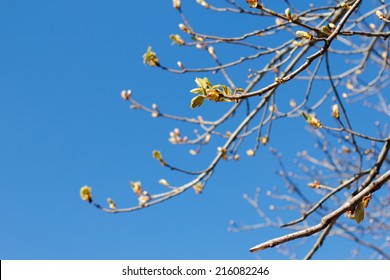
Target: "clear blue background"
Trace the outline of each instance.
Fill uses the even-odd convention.
[[[176,46],[172,46],[168,35],[181,32],[176,25],[182,21],[170,1],[117,1],[85,0],[50,1],[0,0],[0,7],[0,259],[222,259],[287,258],[272,249],[257,255],[248,253],[248,248],[279,234],[272,229],[259,231],[232,233],[227,230],[230,219],[249,224],[261,222],[255,212],[242,197],[243,193],[253,194],[256,187],[268,188],[284,184],[273,175],[278,165],[266,150],[255,159],[245,157],[239,162],[223,162],[202,195],[195,195],[191,190],[181,196],[150,208],[128,214],[109,215],[94,208],[79,199],[79,188],[86,184],[92,187],[94,199],[103,204],[107,197],[112,197],[120,208],[135,205],[137,201],[127,182],[141,180],[144,187],[154,194],[164,189],[156,182],[162,177],[177,186],[188,178],[164,169],[150,156],[153,149],[159,149],[171,162],[199,169],[206,166],[207,161],[197,160],[188,154],[188,148],[172,147],[168,142],[168,132],[180,125],[166,120],[154,119],[139,111],[131,111],[128,104],[120,98],[120,90],[131,88],[136,99],[149,106],[156,101],[162,111],[194,116],[211,110],[214,104],[195,112],[189,109],[189,100],[193,96],[187,92],[195,86],[193,79],[200,74],[178,76],[142,65],[142,55],[150,44],[164,63],[174,67],[179,56],[186,63],[201,64]],[[207,14],[210,21],[198,19],[206,12],[193,1],[182,1],[191,19],[197,21],[202,31],[209,25],[223,27],[225,23],[211,21],[213,14]],[[295,143],[299,146],[298,137],[289,126],[274,126],[275,134],[289,132],[289,144]],[[289,157],[294,156],[295,150],[290,151],[283,138],[279,140],[275,135],[276,145]],[[340,258],[344,255],[333,255],[320,250],[317,258]],[[330,238],[326,244],[342,249],[344,244]],[[299,258],[303,256],[304,246],[295,250]],[[237,29],[246,23],[236,21]]]

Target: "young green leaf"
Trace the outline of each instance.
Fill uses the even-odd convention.
[[[193,109],[197,107],[199,107],[203,104],[205,97],[201,95],[199,95],[197,96],[193,98],[192,98],[191,102],[190,107]]]

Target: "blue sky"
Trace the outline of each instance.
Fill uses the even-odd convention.
[[[195,74],[180,76],[142,65],[142,55],[151,45],[161,60],[174,67],[179,55],[185,63],[199,63],[186,52],[170,45],[169,34],[181,32],[176,25],[182,21],[169,1],[117,1],[87,0],[50,1],[0,0],[0,154],[0,225],[0,259],[223,259],[286,258],[273,250],[255,255],[248,252],[250,247],[278,234],[272,229],[257,231],[233,233],[227,231],[231,219],[253,224],[259,221],[258,216],[242,197],[244,193],[253,194],[256,187],[268,188],[283,183],[273,175],[278,165],[266,150],[255,159],[244,158],[239,162],[223,162],[203,194],[197,195],[190,191],[181,196],[147,209],[127,214],[110,215],[97,210],[79,199],[79,188],[86,184],[92,187],[95,200],[104,204],[106,197],[113,197],[119,206],[130,206],[138,203],[127,182],[140,180],[152,192],[162,191],[157,182],[161,177],[180,185],[188,177],[163,169],[151,156],[151,150],[158,149],[175,162],[198,168],[204,167],[205,162],[195,160],[188,153],[188,149],[172,147],[167,140],[169,131],[179,125],[166,120],[154,119],[140,111],[132,111],[120,97],[121,90],[131,88],[136,99],[148,105],[156,102],[162,110],[192,116],[210,111],[211,105],[197,112],[189,110],[189,100],[193,96],[187,92],[194,87]],[[208,21],[199,21],[198,17],[205,11],[190,0],[191,20],[198,20],[200,30],[207,27]],[[281,127],[275,126],[275,134],[290,132],[289,142],[303,146],[293,129],[280,123]],[[287,156],[294,156],[282,139],[275,138],[276,144]],[[324,253],[320,251],[317,258],[338,258]],[[330,238],[329,243],[342,247],[344,244]],[[214,27],[223,27],[224,22],[215,22]],[[301,248],[297,249],[297,254],[302,257]]]

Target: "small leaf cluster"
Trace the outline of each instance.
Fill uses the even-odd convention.
[[[370,193],[369,195],[365,196],[362,200],[356,207],[353,211],[348,211],[347,213],[347,217],[352,220],[354,220],[359,224],[364,220],[365,214],[365,208],[367,208],[372,196]]]
[[[87,201],[90,203],[92,203],[92,193],[91,190],[93,189],[86,185],[84,186],[80,189],[80,196],[82,200]]]
[[[190,107],[193,109],[202,105],[205,99],[217,102],[232,102],[228,97],[233,95],[237,92],[242,92],[244,89],[235,89],[233,93],[231,89],[225,85],[218,84],[214,85],[206,78],[196,78],[195,81],[198,87],[191,90],[191,92],[198,95],[191,100]]]
[[[246,0],[246,1],[249,5],[251,8],[256,8],[258,4],[258,0]]]
[[[306,113],[302,112],[302,116],[304,117],[308,124],[309,123],[312,127],[317,128],[322,128],[322,125],[319,119],[316,118],[314,114],[311,114],[307,115]]]
[[[148,192],[143,190],[142,187],[141,182],[139,181],[135,182],[130,182],[130,185],[133,191],[138,197],[139,205],[143,207],[144,207],[148,204],[147,203],[151,198]]]
[[[153,67],[155,66],[159,66],[159,61],[155,52],[153,52],[151,47],[148,47],[147,52],[143,55],[144,63],[144,64],[148,64],[148,65]]]

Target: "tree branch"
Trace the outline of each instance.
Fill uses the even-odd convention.
[[[316,225],[300,231],[289,234],[276,238],[270,240],[250,248],[250,252],[254,252],[277,246],[283,243],[304,237],[310,236],[326,228],[329,224],[337,219],[341,215],[354,207],[366,196],[376,191],[381,188],[383,184],[390,180],[390,170],[389,170],[374,181],[359,193],[348,201],[346,202],[340,207],[329,214],[322,218],[321,222]]]

